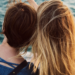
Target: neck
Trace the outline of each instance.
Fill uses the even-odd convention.
[[[10,54],[18,54],[20,52],[15,48],[11,47],[7,42],[7,40],[6,36],[5,36],[3,41],[1,45],[2,46],[4,47],[7,52],[10,52]]]
[[[19,53],[19,49],[18,51],[17,49],[10,46],[7,42],[7,38],[5,36],[4,39],[1,45],[0,46],[0,57],[4,58],[2,59],[8,59],[6,60],[12,62],[17,63],[18,61],[18,64],[25,59],[21,58],[15,58],[15,55],[16,57]],[[21,56],[20,55],[20,57],[21,57]],[[10,60],[10,58],[11,58],[11,59]]]

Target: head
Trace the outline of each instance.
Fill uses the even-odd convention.
[[[72,55],[72,54],[75,48],[74,45],[75,40],[74,39],[75,31],[73,15],[71,13],[69,9],[66,5],[64,5],[62,1],[58,0],[53,0],[49,1],[42,3],[39,7],[37,11],[37,32],[38,34],[36,40],[36,46],[34,43],[33,48],[35,51],[36,49],[38,59],[37,60],[36,64],[38,64],[40,61],[40,75],[64,75],[66,74],[71,75],[71,69],[70,69],[72,62],[71,63]]]
[[[6,12],[3,25],[3,35],[4,33],[7,38],[7,42],[11,47],[18,48],[28,45],[31,41],[31,38],[35,31],[37,18],[36,11],[31,7],[27,4],[20,2],[22,3],[17,3],[11,6],[10,5],[10,9],[9,7],[8,10]]]

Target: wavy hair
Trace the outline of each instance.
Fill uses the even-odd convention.
[[[36,64],[36,68],[34,68],[34,72],[35,70],[38,66],[40,63],[40,75],[73,75],[72,72],[73,68],[74,69],[73,65],[74,67],[74,60],[73,62],[75,55],[74,57],[75,50],[74,52],[75,48],[75,27],[74,18],[69,8],[65,5],[64,5],[62,1],[58,0],[50,0],[52,1],[47,1],[41,4],[38,9],[37,12],[37,34],[36,32],[37,36],[35,42],[33,45],[33,50],[32,48],[34,55],[34,59],[36,59],[35,66]],[[37,52],[37,58],[36,56],[35,52],[36,54]]]

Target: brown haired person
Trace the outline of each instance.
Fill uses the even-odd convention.
[[[20,53],[20,49],[23,47],[29,46],[32,42],[32,40],[33,42],[32,37],[35,31],[37,18],[36,12],[32,7],[27,4],[20,2],[22,3],[17,3],[9,7],[7,11],[6,12],[3,25],[3,29],[4,39],[1,45],[0,46],[0,75],[10,75],[8,74],[14,70],[14,68],[15,68],[25,60],[20,56],[20,58],[13,57],[19,54]],[[33,65],[32,63],[29,70],[29,61],[27,64],[17,75],[37,75],[37,74],[32,72],[33,70]],[[12,73],[15,75],[15,72]]]
[[[37,53],[37,57],[35,58],[34,56],[34,59],[36,59],[35,65],[38,67],[39,62],[40,64],[40,75],[75,75],[75,73],[73,73],[73,71],[75,72],[75,63],[73,59],[75,59],[75,27],[74,18],[71,12],[67,6],[63,4],[64,3],[60,0],[52,0],[44,2],[40,5],[39,6],[37,10],[37,36],[35,42],[33,46],[33,52],[35,57],[35,52]],[[33,3],[34,6],[33,0],[31,3]],[[36,5],[35,7],[37,7]]]

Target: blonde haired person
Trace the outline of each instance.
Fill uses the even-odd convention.
[[[40,75],[75,75],[72,71],[75,70],[74,67],[74,62],[73,60],[75,56],[74,57],[75,51],[75,27],[74,18],[71,12],[67,6],[63,4],[63,2],[59,0],[53,0],[44,2],[38,7],[37,12],[37,34],[36,32],[37,36],[35,42],[33,46],[34,60],[36,59],[36,60],[35,64],[37,69],[38,66],[40,62]],[[37,57],[34,56],[36,56],[35,53],[37,53]],[[35,7],[37,7],[36,5]],[[34,3],[33,4],[34,6]]]

